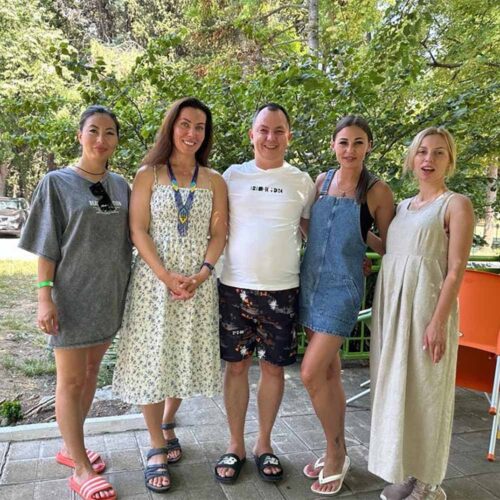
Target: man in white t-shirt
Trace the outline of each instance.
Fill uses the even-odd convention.
[[[229,203],[229,232],[219,290],[220,298],[220,330],[221,356],[226,362],[224,396],[231,438],[227,451],[216,464],[215,477],[220,482],[231,483],[236,480],[245,461],[244,427],[249,398],[248,371],[252,361],[252,354],[257,351],[261,371],[257,395],[259,431],[253,451],[260,476],[268,482],[282,479],[283,470],[271,447],[271,432],[281,403],[284,387],[284,366],[295,363],[297,347],[295,327],[298,296],[300,251],[302,240],[301,228],[305,232],[315,194],[315,188],[310,176],[284,161],[285,154],[291,136],[289,116],[278,104],[270,103],[259,108],[255,114],[249,135],[254,149],[255,159],[239,165],[232,165],[223,173],[228,187]]]

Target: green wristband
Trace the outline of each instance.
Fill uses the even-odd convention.
[[[53,287],[54,285],[53,281],[49,280],[45,280],[47,281],[42,281],[37,283],[37,288],[49,287]]]

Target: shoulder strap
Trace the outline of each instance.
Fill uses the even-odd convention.
[[[366,192],[368,192],[380,179],[376,176],[373,174],[369,172],[369,180]]]
[[[322,185],[320,191],[319,196],[323,196],[327,194],[331,183],[335,174],[336,170],[334,169],[330,169],[326,174]]]
[[[153,185],[156,186],[158,184],[157,173],[157,166],[155,166],[157,165],[153,166],[154,177],[154,181]]]
[[[450,191],[448,191],[443,198],[444,198],[439,208],[439,216],[441,221],[444,221],[445,216],[448,205],[451,199],[455,194],[454,192]]]

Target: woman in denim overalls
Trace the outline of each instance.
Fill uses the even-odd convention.
[[[311,487],[313,492],[323,495],[333,495],[340,491],[344,477],[351,462],[346,454],[344,436],[345,397],[340,376],[341,370],[339,350],[345,337],[349,336],[356,323],[363,293],[363,262],[366,250],[366,241],[375,242],[377,238],[368,232],[374,220],[379,230],[381,239],[384,243],[388,227],[394,213],[392,192],[387,185],[370,174],[364,166],[364,160],[372,145],[372,133],[366,121],[361,117],[347,116],[338,123],[332,137],[332,148],[335,152],[340,168],[320,175],[316,182],[318,197],[312,208],[307,246],[301,269],[301,282],[299,320],[306,330],[310,342],[302,363],[301,375],[324,431],[327,443],[326,454],[315,463],[306,465],[303,472],[306,476],[317,480]]]

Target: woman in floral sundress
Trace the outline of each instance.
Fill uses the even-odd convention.
[[[212,143],[212,118],[208,107],[195,98],[184,98],[175,102],[169,109],[159,130],[155,144],[145,157],[134,181],[130,209],[131,236],[139,254],[132,272],[118,350],[118,357],[112,389],[126,402],[141,405],[151,442],[145,474],[146,488],[162,493],[171,487],[167,464],[180,461],[182,451],[173,430],[174,418],[183,398],[200,394],[210,397],[220,392],[221,382],[218,322],[218,296],[213,268],[225,246],[227,230],[227,192],[225,182],[219,174],[206,167]]]

